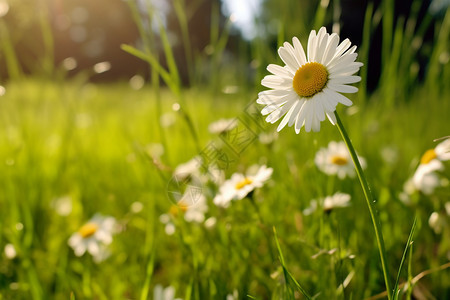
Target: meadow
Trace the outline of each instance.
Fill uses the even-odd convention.
[[[162,79],[141,84],[134,82],[94,83],[81,76],[70,78],[58,74],[51,77],[42,75],[18,76],[0,84],[0,299],[309,299],[387,299],[376,239],[362,189],[356,177],[325,174],[315,163],[316,154],[331,143],[342,139],[337,128],[327,121],[322,122],[320,132],[295,132],[292,127],[276,132],[277,125],[266,123],[256,102],[267,63],[281,63],[274,48],[257,41],[242,53],[239,63],[231,65],[220,62],[226,32],[214,39],[216,53],[192,67],[192,73],[199,74],[198,66],[209,63],[219,69],[207,80],[201,76],[191,78],[191,86],[182,86],[169,46],[165,47],[167,67],[159,64],[150,47],[139,50],[127,44],[122,49],[143,59]],[[373,91],[367,89],[367,70],[362,66],[359,92],[348,96],[354,103],[351,107],[338,106],[337,110],[357,152],[366,161],[364,170],[374,195],[385,243],[391,286],[398,280],[400,299],[448,299],[450,295],[450,164],[443,160],[444,168],[438,172],[439,182],[431,192],[412,187],[410,182],[426,151],[436,147],[450,132],[449,43],[450,11],[435,26],[435,35],[426,48],[427,65],[417,64],[420,48],[411,48],[412,41],[422,37],[423,31],[401,27],[406,23],[411,24],[413,17],[390,24],[385,9],[381,23],[371,23],[372,16],[380,12],[369,6],[366,13],[365,32],[358,59],[367,66],[372,26],[390,27],[384,35],[380,80]],[[248,174],[264,165],[274,170],[265,182],[241,200],[233,200],[226,208],[216,205],[214,199],[224,181],[237,173]],[[76,232],[89,238],[91,228],[83,226],[97,213],[110,218],[110,241],[79,255],[69,241]],[[172,193],[176,188],[185,193],[188,186],[194,186],[204,199],[203,208],[187,217],[197,201],[183,206]],[[305,26],[298,35],[293,28],[280,28],[278,45],[296,35],[305,43],[310,29]],[[324,198],[338,192],[350,195],[346,205],[325,206]],[[327,7],[319,7],[313,16],[312,25],[323,24]],[[242,71],[253,61],[257,61],[251,82],[243,77]],[[211,130],[210,124],[222,118],[231,121],[219,132]],[[246,137],[237,144],[233,134],[241,132]],[[197,162],[194,169],[181,165],[192,160]],[[212,146],[216,151],[213,158],[208,155]],[[177,176],[188,174],[180,184]],[[218,172],[212,177],[210,167]]]

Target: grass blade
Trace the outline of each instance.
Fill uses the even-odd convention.
[[[405,248],[403,254],[400,264],[396,280],[393,289],[393,294],[394,300],[398,299],[398,297],[400,290],[398,290],[399,282],[401,271],[403,267],[404,262],[405,262],[408,251],[412,246],[414,233],[416,228],[417,221],[417,217],[415,217]]]
[[[281,262],[286,282],[289,286],[289,281],[291,280],[294,284],[298,291],[302,293],[306,298],[307,299],[313,299],[309,295],[304,289],[295,279],[286,268],[285,263],[284,257],[278,240],[276,230],[274,226],[273,228],[274,234],[277,247],[279,255],[280,262]]]

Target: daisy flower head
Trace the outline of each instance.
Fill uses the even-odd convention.
[[[188,187],[188,188],[180,201],[177,205],[184,213],[184,219],[188,222],[194,222],[199,223],[203,222],[205,218],[205,214],[208,210],[208,206],[207,203],[206,198],[197,188],[193,187]]]
[[[161,214],[159,218],[160,222],[164,224],[165,226],[165,233],[170,236],[174,234],[176,230],[176,227],[170,215],[168,214]]]
[[[220,134],[233,130],[238,124],[238,122],[234,119],[221,119],[209,124],[208,129],[210,133],[215,134]]]
[[[105,258],[106,248],[113,240],[112,236],[115,230],[116,224],[115,218],[108,216],[103,216],[100,214],[95,214],[94,216],[69,238],[68,242],[69,246],[73,248],[76,256],[82,256],[86,251],[92,255],[97,262]]]
[[[320,148],[315,157],[315,163],[320,170],[325,173],[329,175],[337,175],[341,180],[348,176],[353,178],[356,174],[354,165],[349,152],[345,145],[344,141],[338,142],[332,141],[328,144],[328,148]],[[365,168],[366,164],[364,158],[358,156],[358,158],[362,168]]]
[[[345,193],[338,192],[334,194],[335,195],[325,197],[322,201],[322,208],[324,212],[330,212],[334,209],[337,208],[348,207],[350,204],[351,197],[350,195]],[[317,200],[312,200],[309,207],[304,210],[304,215],[309,215],[313,213],[313,212],[317,210],[318,206]]]
[[[438,187],[442,185],[440,176],[436,172],[444,170],[444,165],[438,160],[434,159],[428,163],[424,164],[420,164],[417,169],[413,176],[412,180],[415,188],[419,191],[426,195],[430,195],[433,194],[434,190]]]
[[[157,284],[158,285],[155,285],[153,292],[153,299],[156,300],[183,300],[180,298],[175,298],[175,289],[173,286],[169,286],[165,288],[164,289],[161,285]]]
[[[437,172],[442,171],[445,169],[444,165],[442,161],[450,160],[450,139],[446,139],[434,148],[426,151],[421,158],[420,163],[414,174],[413,178],[413,182],[416,189],[422,192],[427,195],[432,194],[436,188],[442,185],[440,178]]]
[[[353,105],[351,101],[340,93],[356,93],[358,89],[348,84],[359,82],[362,78],[352,75],[358,72],[363,63],[355,62],[357,57],[356,46],[351,47],[351,43],[347,38],[339,44],[339,37],[336,33],[328,34],[323,26],[317,33],[313,29],[309,36],[306,54],[298,38],[294,37],[291,44],[286,42],[279,48],[278,53],[285,65],[282,66],[271,64],[266,68],[272,75],[266,75],[260,84],[271,89],[259,93],[257,103],[265,105],[261,113],[268,116],[265,121],[273,124],[284,116],[277,129],[279,131],[287,125],[291,127],[294,123],[297,135],[304,125],[307,132],[320,130],[320,122],[325,120],[326,115],[333,125],[337,122],[334,113],[339,102],[347,106]]]
[[[246,175],[239,173],[234,173],[228,181],[227,179],[219,189],[219,193],[214,197],[214,202],[217,206],[228,207],[232,200],[240,200],[244,198],[251,192],[255,189],[262,187],[267,180],[271,177],[273,170],[264,165],[259,167],[257,171],[254,175]]]

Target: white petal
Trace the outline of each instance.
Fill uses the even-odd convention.
[[[295,65],[292,66],[295,67],[295,70],[299,70],[297,69],[300,68],[301,64],[299,58],[298,60],[296,52],[295,50],[291,44],[287,42],[286,42],[283,44],[285,49],[289,52],[291,56],[294,60],[295,61]]]
[[[338,103],[339,102],[335,99],[329,96],[329,93],[321,93],[317,95],[320,95],[321,99],[321,103],[323,106],[325,112],[330,112],[334,111]]]
[[[282,117],[290,108],[296,100],[294,99],[290,99],[286,104],[280,107],[276,110],[271,113],[266,119],[266,121],[270,123],[274,123]]]
[[[292,113],[292,117],[291,117],[289,122],[288,125],[290,127],[294,124],[296,120],[300,110],[303,105],[305,101],[304,99],[300,99],[298,104],[296,105],[295,109]]]
[[[358,46],[354,45],[344,54],[350,54],[355,52],[357,48],[357,47]]]
[[[334,78],[330,78],[329,83],[336,84],[350,84],[355,83],[361,81],[361,77],[359,76],[339,76],[341,77]]]
[[[350,47],[351,43],[349,39],[344,39],[346,40],[342,41],[336,49],[334,57],[338,57],[340,56]]]
[[[313,41],[311,51],[311,57],[308,57],[310,62],[317,62],[318,60],[318,55],[317,57],[318,49],[324,36],[325,34],[326,36],[326,31],[324,27],[321,27],[315,39],[313,39]]]
[[[286,99],[288,99],[291,97],[296,96],[296,93],[294,92],[286,93],[283,96],[279,97],[264,95],[260,95],[256,102],[259,104],[276,105],[281,105],[287,101]]]
[[[348,65],[356,60],[357,56],[357,53],[352,53],[350,54],[346,54],[338,58],[336,58],[330,61],[330,62],[327,66],[330,70],[334,67],[338,68],[344,65]]]
[[[328,40],[328,44],[326,49],[323,55],[322,64],[326,66],[327,66],[334,56],[336,49],[337,46],[339,42],[339,37],[337,34],[333,33]]]
[[[327,95],[328,98],[333,99],[344,105],[349,106],[353,104],[351,100],[350,100],[346,97],[328,88],[327,88],[322,91]]]
[[[296,108],[300,103],[302,101],[298,100],[291,106],[291,107],[283,119],[280,123],[277,129],[278,132],[285,127],[288,122],[291,123],[291,119],[295,119],[295,115],[293,115],[293,113],[296,109]]]
[[[83,255],[86,251],[86,245],[83,243],[80,244],[75,247],[77,248],[74,248],[74,252],[77,257],[79,257]]]
[[[325,120],[325,110],[323,105],[322,102],[324,102],[322,94],[324,93],[320,93],[316,95],[312,101],[314,101],[316,115],[319,121],[321,121]]]
[[[93,256],[97,255],[99,253],[100,249],[98,244],[97,241],[93,240],[91,242],[90,240],[87,246],[87,249],[89,253]]]
[[[302,126],[304,125],[306,113],[307,113],[307,100],[305,100],[302,105],[300,110],[297,116],[295,123],[295,130],[297,134],[299,133]]]
[[[301,65],[307,64],[306,63],[307,61],[303,47],[297,37],[294,37],[292,41],[293,41],[293,45],[297,55],[297,59]]]
[[[278,65],[274,64],[269,64],[267,68],[268,71],[277,76],[278,76],[293,80],[292,79],[294,74],[291,73],[288,69]]]
[[[272,75],[266,75],[261,82],[262,85],[269,88],[278,89],[284,89],[284,90],[292,87],[292,80],[289,80],[278,76]]]
[[[313,103],[310,102],[312,101],[306,101],[307,106],[304,108],[306,108],[305,123],[305,130],[306,132],[310,132],[311,130],[313,118],[314,112],[314,107]]]
[[[330,113],[328,113],[326,114],[329,120],[332,124],[333,125],[337,124],[336,123],[336,118],[334,112]]]
[[[312,126],[312,130],[315,132],[319,132],[320,130],[320,121],[317,116],[316,114],[313,119]]]
[[[278,51],[278,53],[280,57],[286,65],[287,68],[293,73],[295,73],[299,67],[297,62],[296,60],[291,54],[289,50],[283,47],[280,47]]]
[[[323,57],[328,44],[328,39],[329,35],[325,32],[325,34],[320,35],[321,33],[319,30],[319,34],[321,38],[318,42],[318,43],[315,55],[315,61],[319,62],[319,63],[323,64]],[[321,31],[323,27],[324,28],[323,26],[321,29]]]
[[[355,62],[351,64],[346,66],[342,66],[331,68],[328,70],[330,74],[343,75],[351,75],[359,71],[360,67],[364,64],[357,62]]]
[[[281,105],[273,104],[272,105],[268,105],[261,110],[261,113],[262,115],[266,115],[271,113],[276,110],[280,108]]]
[[[330,82],[330,83],[327,84],[327,87],[335,91],[342,93],[356,93],[358,90],[358,88],[351,86],[339,84],[334,84]]]
[[[265,91],[259,92],[258,95],[259,97],[264,96],[273,96],[277,97],[286,96],[289,92],[290,91],[282,90],[267,90]]]
[[[310,34],[308,39],[307,50],[308,62],[314,61],[313,60],[313,54],[315,50],[315,45],[314,45],[316,42],[316,34],[315,30],[312,30]]]

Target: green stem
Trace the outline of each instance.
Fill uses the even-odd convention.
[[[381,224],[376,207],[376,201],[373,196],[369,187],[368,183],[350,139],[338,115],[337,111],[335,111],[336,120],[336,124],[339,131],[349,151],[353,161],[360,182],[364,193],[371,218],[374,228],[378,246],[382,267],[388,298],[390,300],[392,299],[392,292],[388,275],[389,274],[388,269],[385,246],[381,228]]]

